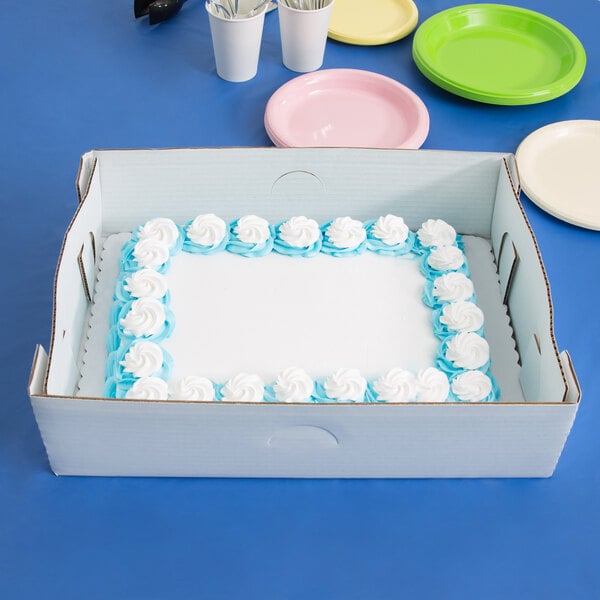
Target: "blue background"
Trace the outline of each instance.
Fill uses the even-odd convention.
[[[48,345],[54,270],[64,232],[76,206],[74,182],[80,155],[90,148],[270,145],[262,124],[264,106],[273,91],[296,75],[281,66],[277,13],[266,17],[259,74],[247,84],[229,84],[216,77],[206,14],[200,0],[189,0],[176,19],[154,28],[132,18],[132,0],[33,0],[3,3],[0,19],[0,170],[2,283],[0,315],[4,342],[0,345],[3,389],[0,405],[0,598],[346,598],[600,598],[599,540],[600,536],[600,404],[597,344],[600,328],[595,303],[600,296],[598,278],[599,234],[573,227],[548,216],[524,198],[525,208],[539,241],[552,286],[559,348],[571,351],[585,397],[554,477],[547,480],[300,481],[82,478],[52,476],[25,389],[35,343]],[[600,2],[592,0],[563,1],[523,0],[520,4],[557,18],[578,36],[588,52],[588,68],[580,84],[568,95],[545,104],[523,107],[495,107],[462,100],[434,87],[421,76],[411,60],[412,37],[384,47],[355,47],[329,41],[324,67],[354,67],[376,71],[400,80],[421,95],[431,114],[431,131],[424,148],[513,151],[527,134],[550,121],[600,117]],[[454,3],[443,0],[419,1],[420,21]]]

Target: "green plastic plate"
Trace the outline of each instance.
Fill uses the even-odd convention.
[[[506,105],[534,104],[554,99],[570,91],[580,80],[585,69],[586,59],[585,50],[575,35],[560,23],[540,13],[516,7],[498,4],[480,4],[455,7],[438,13],[427,20],[418,28],[413,41],[413,57],[419,70],[435,84],[459,96],[486,103]]]

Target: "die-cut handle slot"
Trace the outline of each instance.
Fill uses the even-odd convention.
[[[83,254],[85,249],[85,245],[82,245],[77,259],[84,292],[86,298],[89,303],[91,303],[92,299],[90,288],[88,281],[88,277],[84,263]]]
[[[533,335],[533,338],[539,354],[541,355],[542,351],[541,350],[541,346],[539,338],[537,334],[535,332]]]
[[[290,171],[282,174],[274,181],[271,187],[271,198],[280,201],[293,201],[306,198],[318,198],[323,196],[325,192],[325,185],[320,177],[309,171],[300,169]]]
[[[281,429],[270,436],[267,442],[267,447],[282,449],[293,449],[304,450],[307,448],[314,449],[333,448],[338,446],[339,442],[336,436],[330,431],[322,427],[309,425],[301,425],[297,426],[292,426]]]
[[[503,303],[508,306],[510,293],[516,270],[520,260],[517,249],[508,232],[505,232],[502,236],[498,254],[497,265]]]
[[[541,347],[539,338],[537,334],[533,333],[526,346],[523,354],[520,353],[523,367],[520,372],[519,376],[522,390],[525,397],[526,401],[530,402],[539,400],[541,385],[541,375],[542,371],[541,364]]]
[[[94,263],[96,262],[96,256],[97,258],[96,251],[96,246],[94,233],[90,231],[89,236],[90,234],[90,239],[91,247]]]

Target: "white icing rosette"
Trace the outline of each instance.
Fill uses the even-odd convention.
[[[443,246],[432,249],[427,259],[427,264],[433,269],[439,271],[454,271],[462,267],[465,261],[464,253],[457,246]]]
[[[429,219],[421,225],[421,228],[416,232],[420,243],[424,247],[435,247],[452,246],[456,241],[456,231],[451,225],[440,219]]]
[[[124,289],[129,292],[131,296],[135,298],[146,297],[158,299],[163,298],[167,292],[168,288],[165,277],[160,273],[152,269],[141,269],[131,274],[125,281]]]
[[[409,234],[409,229],[402,217],[389,214],[388,215],[379,217],[370,230],[372,236],[380,240],[385,244],[390,246],[405,243]]]
[[[392,402],[410,402],[415,400],[417,395],[417,380],[414,374],[401,368],[393,368],[373,383],[373,388],[377,394],[380,400]]]
[[[282,402],[309,402],[314,389],[314,381],[306,371],[300,368],[291,367],[284,370],[279,374],[273,387],[276,399]]]
[[[325,233],[330,243],[339,248],[346,249],[352,249],[358,247],[366,238],[366,232],[361,221],[355,220],[349,217],[338,217],[332,221],[330,225],[326,229]]]
[[[304,216],[298,216],[290,218],[279,226],[279,238],[292,247],[297,248],[309,247],[317,242],[321,234],[319,226],[317,222]]]
[[[227,225],[225,221],[213,213],[198,215],[188,226],[186,232],[189,239],[196,244],[204,246],[216,246],[220,244],[225,237],[227,230]]]
[[[234,233],[241,242],[251,244],[261,244],[267,241],[271,235],[268,221],[255,215],[248,215],[239,219],[234,229]]]
[[[148,221],[142,226],[140,228],[137,234],[139,240],[153,240],[166,245],[169,250],[175,243],[179,236],[179,230],[176,224],[171,219],[165,218],[156,218]]]
[[[477,333],[469,332],[457,333],[457,335],[449,339],[446,345],[445,357],[449,361],[456,367],[469,370],[482,368],[489,360],[489,346],[487,341]]]
[[[133,250],[133,255],[140,267],[148,267],[153,268],[160,267],[168,261],[170,256],[169,246],[164,242],[156,239],[148,238],[137,241]]]
[[[480,308],[472,302],[468,301],[460,301],[447,304],[442,309],[439,319],[441,323],[447,326],[448,330],[459,332],[474,332],[479,330],[483,327],[484,321],[484,315]]]
[[[165,381],[157,377],[143,377],[143,378],[136,380],[132,387],[126,392],[126,399],[162,400],[168,400],[168,387]]]
[[[472,280],[462,273],[451,272],[436,278],[433,283],[433,289],[432,294],[439,302],[454,302],[467,300],[473,296],[474,292],[474,288]]]
[[[156,373],[161,370],[164,359],[163,352],[160,346],[150,341],[140,341],[131,345],[124,358],[120,363],[123,367],[123,371],[127,373],[131,373],[136,377],[148,377]]]
[[[264,382],[258,375],[254,374],[240,373],[232,378],[222,387],[221,392],[223,401],[236,402],[250,402],[248,403],[260,402],[263,400],[264,392]]]
[[[130,309],[126,315],[120,322],[125,334],[137,337],[155,335],[161,332],[165,323],[165,313],[164,306],[160,301],[153,298],[140,298],[132,302]]]
[[[339,369],[326,379],[324,386],[327,397],[340,401],[347,401],[360,402],[364,401],[364,397],[367,385],[367,381],[360,373],[358,369],[343,369]]]
[[[448,378],[445,373],[433,367],[430,367],[418,372],[417,378],[418,400],[426,403],[443,402],[447,399],[450,389]]]
[[[210,379],[204,377],[192,376],[187,376],[178,380],[173,386],[171,392],[171,398],[175,400],[196,401],[213,401],[215,397],[215,392],[213,384]]]
[[[489,376],[477,370],[467,371],[456,376],[452,381],[451,387],[454,394],[460,401],[476,402],[485,400],[491,394],[493,387],[492,382]]]

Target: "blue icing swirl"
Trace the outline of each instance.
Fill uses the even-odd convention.
[[[226,229],[224,237],[218,244],[210,245],[202,245],[193,241],[184,233],[184,239],[182,247],[183,251],[194,254],[207,255],[211,255],[217,253],[226,249],[230,239],[230,233],[229,229]],[[186,224],[183,232],[187,232],[188,228],[193,222],[193,220],[189,220]]]
[[[275,383],[269,385],[265,385],[264,390],[263,402],[284,402],[278,399],[274,387],[275,387]],[[313,386],[313,394],[308,398],[302,401],[299,401],[299,403],[308,404],[316,402],[315,395],[317,387]],[[327,399],[330,401],[332,399]]]
[[[227,384],[220,384],[213,381],[213,385],[215,392],[214,402],[215,401],[222,401],[223,397],[222,391],[223,387]]]
[[[169,252],[171,256],[175,256],[182,250],[185,238],[186,237],[184,228],[177,224],[174,225],[177,227],[178,232],[178,236],[174,243],[169,248]],[[132,232],[131,240],[135,245],[139,240],[139,234],[144,225],[140,225],[137,229]]]
[[[372,232],[373,228],[377,221],[378,220],[375,219],[364,222],[364,226],[367,232],[367,249],[375,253],[386,256],[401,256],[413,252],[416,239],[416,235],[411,231],[408,232],[407,239],[402,243],[392,245],[388,245],[380,239],[374,236]]]
[[[212,401],[218,401],[218,402],[222,401],[222,395],[221,391],[224,386],[224,384],[219,384],[211,380],[209,380],[212,385],[214,392],[214,397]],[[181,400],[181,398],[177,398],[173,395],[172,399],[177,400]]]
[[[427,278],[424,287],[422,298],[423,303],[430,308],[439,308],[450,302],[448,301],[442,301],[435,297],[433,293],[434,289],[434,284],[436,277],[432,276],[431,278]],[[465,301],[470,301],[476,304],[476,296],[474,292],[470,297],[466,298],[465,297]]]
[[[385,400],[381,399],[376,391],[375,392],[374,385],[375,381],[369,380],[367,384],[367,389],[365,393],[365,402],[382,403],[388,402]]]
[[[120,347],[122,340],[118,327],[113,326],[109,328],[106,338],[107,351],[110,353]],[[115,310],[113,306],[112,312]]]
[[[113,345],[109,346],[109,351],[118,348],[122,344],[127,341],[138,339],[157,342],[164,340],[170,336],[175,324],[175,318],[173,313],[168,306],[163,303],[165,319],[162,329],[159,333],[138,337],[125,332],[120,320],[125,318],[136,299],[120,305],[115,303],[111,309],[110,318],[111,327],[109,329],[108,338],[108,343],[113,342],[117,339],[121,342],[117,345]]]
[[[106,377],[114,377],[120,380],[128,380],[130,379],[134,381],[140,379],[132,373],[126,372],[123,365],[121,363],[133,345],[141,340],[136,338],[132,340],[128,340],[118,348],[109,353],[106,365]],[[157,371],[148,375],[161,378],[167,381],[173,368],[173,359],[169,353],[161,347],[163,358],[163,362],[161,368]]]
[[[261,257],[270,253],[274,245],[274,236],[275,234],[273,226],[269,224],[269,238],[262,243],[256,244],[242,242],[237,236],[235,232],[239,219],[237,219],[230,224],[229,231],[229,241],[226,246],[226,250],[232,253],[247,257]]]
[[[118,379],[120,378],[112,376],[106,379],[104,387],[104,393],[105,397],[110,398],[122,399],[126,398],[128,392],[133,386],[137,380],[136,378]]]
[[[353,400],[344,400],[328,397],[324,385],[324,381],[316,380],[313,393],[312,398],[315,403],[329,403],[352,404],[356,404],[378,402],[376,399],[376,395],[369,381],[368,383],[362,400],[355,401]]]
[[[383,403],[386,401],[379,398],[377,393],[374,389],[373,384],[374,382],[369,380],[367,383],[367,387],[365,392],[364,401],[366,403]]]
[[[486,374],[489,378],[492,384],[492,388],[489,394],[483,399],[475,402],[494,402],[498,401],[500,394],[500,389],[495,379],[491,374],[492,373],[487,372]],[[467,372],[466,370],[461,370],[450,377],[449,381],[450,383],[450,391],[447,400],[449,402],[458,402],[462,403],[469,402],[468,400],[461,400],[452,390],[452,384],[453,380],[460,375]]]
[[[132,295],[125,287],[127,284],[127,279],[130,278],[134,271],[128,271],[126,272],[122,272],[117,279],[114,294],[114,299],[119,302],[124,303],[136,300],[138,297]],[[157,299],[166,305],[169,305],[171,296],[168,288],[165,295]],[[115,305],[112,306],[113,310]]]
[[[273,247],[274,251],[280,254],[288,256],[309,258],[318,254],[321,250],[323,242],[323,235],[321,233],[318,239],[312,245],[303,247],[296,247],[292,246],[283,240],[280,236],[280,232],[281,226],[287,221],[282,221],[274,227],[274,243]]]
[[[118,381],[116,377],[112,376],[105,378],[103,390],[103,397],[108,398],[117,398],[117,383]]]
[[[324,382],[316,380],[315,383],[313,395],[312,397],[314,402],[319,403],[334,403],[338,401],[327,396],[324,386]]]
[[[450,377],[466,370],[462,367],[456,367],[452,361],[446,358],[447,343],[456,335],[449,335],[448,337],[444,338],[438,349],[436,360],[436,366],[441,370],[448,375],[449,379]],[[478,370],[485,373],[488,371],[492,361],[488,358],[487,362],[476,369],[468,369],[471,370]]]
[[[214,401],[222,401],[223,396],[222,393],[222,389],[224,385],[225,384],[219,384],[213,381],[212,382],[215,392]]]
[[[321,226],[321,230],[323,238],[321,252],[336,257],[343,257],[354,256],[362,254],[367,250],[367,237],[357,246],[352,248],[341,248],[334,245],[329,239],[327,235],[327,230],[334,220],[330,220]]]
[[[456,335],[459,331],[449,329],[447,325],[441,322],[440,318],[442,315],[443,307],[433,309],[432,318],[433,332],[435,336],[442,340],[450,336]],[[476,333],[483,337],[483,331],[484,329],[483,326],[473,332]]]
[[[437,248],[439,246],[423,246],[420,241],[417,235],[415,234],[414,252],[417,254],[422,255],[432,250],[433,248]],[[452,245],[457,247],[464,252],[464,241],[462,235],[457,233],[455,241]]]
[[[268,403],[279,402],[279,401],[276,396],[273,385],[265,385],[264,388],[263,397],[263,401]]]
[[[132,239],[125,243],[121,251],[120,266],[122,272],[128,274],[146,268],[150,268],[155,270],[162,274],[166,273],[170,264],[169,258],[165,263],[156,267],[146,267],[139,264],[133,253],[137,244],[137,240]]]
[[[453,272],[465,274],[464,275],[470,278],[470,274],[466,260],[466,255],[462,265],[458,269],[438,270],[434,269],[427,263],[427,259],[429,255],[429,252],[427,252],[422,255],[422,260],[420,266],[420,270],[424,277],[429,280],[433,280],[440,276],[444,274]]]

